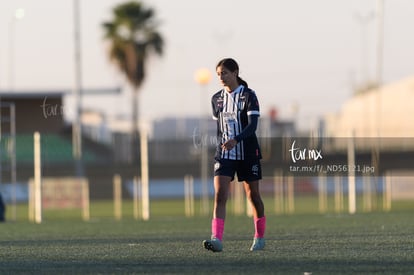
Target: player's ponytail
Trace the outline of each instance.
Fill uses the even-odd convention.
[[[234,59],[230,58],[225,58],[221,60],[217,63],[216,69],[221,66],[223,66],[232,72],[236,72],[236,70],[238,75],[239,73],[239,67],[237,63]],[[237,80],[239,84],[245,86],[246,88],[248,87],[248,83],[239,76],[237,76]]]
[[[240,77],[238,75],[237,79],[239,84],[240,84],[246,87],[247,89],[248,87],[248,83]]]

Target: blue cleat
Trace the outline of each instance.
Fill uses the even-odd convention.
[[[210,239],[212,240],[205,240],[203,241],[203,245],[205,249],[210,250],[214,252],[221,252],[223,249],[222,243],[219,239],[215,238]]]
[[[263,238],[254,238],[253,243],[250,249],[250,251],[254,251],[263,250],[265,246],[265,239]]]

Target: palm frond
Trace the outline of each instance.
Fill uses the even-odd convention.
[[[155,21],[155,13],[153,9],[145,7],[141,2],[131,1],[115,7],[113,11],[113,21],[105,22],[101,25],[104,31],[104,39],[109,41],[110,44],[109,57],[126,77],[130,83],[135,89],[139,88],[142,84],[146,75],[145,70],[146,61],[152,52],[159,55],[163,54],[164,41],[161,35],[157,30],[157,24]]]

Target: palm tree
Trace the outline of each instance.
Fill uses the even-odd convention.
[[[153,9],[144,6],[141,2],[136,1],[132,1],[116,6],[113,10],[113,19],[109,22],[105,22],[102,24],[105,34],[104,38],[109,42],[109,58],[126,77],[128,81],[133,87],[132,112],[132,145],[133,153],[132,160],[137,160],[139,131],[138,133],[138,92],[146,76],[145,72],[147,59],[152,54],[162,55],[164,43],[162,36],[157,30],[157,23],[154,18],[155,14]]]

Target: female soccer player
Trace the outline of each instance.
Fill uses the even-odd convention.
[[[222,244],[226,211],[226,204],[229,192],[229,186],[236,173],[239,181],[243,183],[246,195],[253,209],[253,213],[255,232],[251,251],[262,250],[265,245],[264,237],[266,222],[263,203],[259,191],[259,181],[261,177],[261,154],[257,138],[255,133],[260,113],[258,101],[254,91],[248,88],[248,84],[239,77],[239,67],[236,61],[230,58],[226,58],[217,63],[216,70],[219,79],[224,88],[212,96],[213,119],[217,120],[218,144],[215,157],[214,174],[214,186],[215,192],[212,224],[212,235],[210,240],[203,240],[203,246],[207,249],[217,253],[223,250]]]

